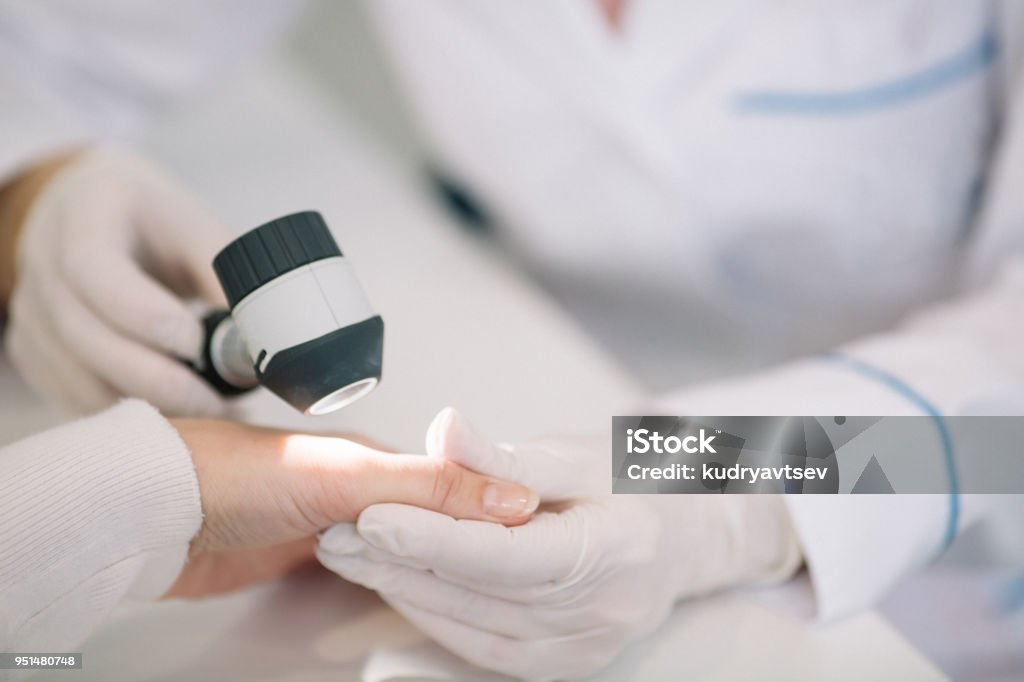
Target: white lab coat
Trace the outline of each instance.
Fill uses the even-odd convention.
[[[433,2],[417,4],[380,0],[372,6],[421,124],[434,162],[499,218],[497,232],[558,299],[650,386],[664,389],[695,378],[707,383],[669,392],[658,407],[676,414],[922,414],[922,404],[943,414],[1018,413],[1024,394],[1024,365],[1018,352],[1024,306],[1024,118],[1018,114],[1021,7],[988,1],[762,2],[679,3],[651,0],[628,3],[621,35],[613,37],[588,3]],[[955,533],[960,539],[947,554],[977,562],[1024,567],[1024,499],[1014,496],[922,496],[789,499],[815,588],[819,615],[829,619],[875,603],[901,580],[935,559]],[[715,377],[837,347],[854,362],[829,359],[796,362],[750,378],[722,381]],[[976,288],[983,291],[962,304],[935,303]],[[896,388],[875,374],[900,380]]]
[[[995,61],[985,48],[994,11],[991,2],[770,2],[739,0],[712,3],[628,2],[622,36],[612,36],[589,2],[468,3],[452,0],[416,4],[386,0],[372,3],[437,165],[464,185],[502,220],[501,235],[554,292],[648,384],[659,388],[823,349],[869,332],[888,328],[908,312],[955,289],[963,238],[982,239],[968,215],[976,189],[985,178],[1003,89]]]
[[[699,404],[704,413],[920,413],[920,404],[848,366],[821,360],[803,361],[752,379],[721,383],[719,377],[839,345],[847,355],[892,374],[946,415],[1001,404],[1024,389],[1024,367],[1017,340],[1024,336],[1024,273],[1011,267],[1024,241],[1024,204],[1017,189],[1024,180],[1024,132],[1016,113],[1019,5],[985,0],[907,0],[684,3],[666,0],[628,1],[622,37],[612,37],[587,0],[507,2],[503,0],[374,1],[372,7],[418,118],[432,163],[467,187],[498,219],[500,238],[563,304],[675,410]],[[0,174],[68,140],[129,136],[149,116],[218,75],[210,66],[234,61],[266,38],[289,15],[294,3],[115,2],[65,2],[0,4],[0,99],[8,116],[0,133]],[[792,507],[824,616],[835,616],[870,605],[902,577],[920,568],[939,550],[951,519],[948,495],[866,499],[795,500]],[[956,527],[991,530],[982,559],[1020,559],[1021,500],[965,500]],[[967,303],[929,308],[940,299],[975,286],[984,293]],[[676,393],[672,389],[697,378],[711,383]],[[921,308],[933,311],[906,323]]]
[[[0,177],[6,176],[28,161],[53,150],[102,138],[131,142],[149,122],[186,98],[228,76],[243,58],[273,41],[303,4],[284,0],[256,0],[249,2],[182,2],[173,7],[158,0],[121,1],[117,0],[51,0],[40,4],[4,0],[0,5],[0,104],[4,119],[0,129]]]

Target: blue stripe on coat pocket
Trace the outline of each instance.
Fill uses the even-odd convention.
[[[896,106],[941,90],[984,70],[998,56],[999,46],[995,30],[990,26],[979,39],[960,52],[920,72],[888,82],[855,90],[838,92],[756,91],[743,92],[736,95],[734,105],[737,112],[743,114],[838,116]]]

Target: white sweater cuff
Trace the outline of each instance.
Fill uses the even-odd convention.
[[[152,407],[139,400],[128,400],[100,414],[34,436],[0,449],[0,598],[7,612],[2,619],[15,633],[32,627],[32,620],[53,609],[85,610],[100,619],[123,597],[158,598],[172,585],[187,557],[190,540],[199,529],[202,518],[198,482],[189,452],[176,430]]]

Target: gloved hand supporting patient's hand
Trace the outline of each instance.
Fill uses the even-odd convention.
[[[372,505],[359,518],[357,526],[342,524],[323,534],[317,553],[322,563],[346,578],[380,592],[384,599],[444,646],[478,665],[534,680],[583,676],[609,663],[628,643],[659,625],[679,597],[706,593],[735,584],[779,581],[794,573],[801,557],[781,499],[766,495],[735,496],[703,495],[653,496],[610,495],[609,448],[602,440],[554,439],[518,445],[491,445],[475,434],[453,410],[439,414],[428,436],[427,454],[457,461],[477,471],[528,485],[547,500],[563,500],[545,507],[526,524],[515,528],[469,520],[460,521],[425,510],[398,504]]]
[[[439,514],[510,524],[523,523],[537,506],[537,495],[521,485],[505,483],[470,471],[453,462],[421,456],[385,453],[345,439],[290,433],[215,420],[171,420],[193,455],[204,517],[200,531],[192,541],[191,558],[167,597],[194,597],[226,591],[288,572],[292,568],[313,558],[314,535],[335,523],[355,520],[362,510],[375,503],[398,502],[434,510]]]

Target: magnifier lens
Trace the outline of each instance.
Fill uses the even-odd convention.
[[[307,413],[316,416],[323,415],[337,410],[359,399],[369,392],[373,390],[378,382],[378,378],[366,378],[348,385],[325,396],[308,408]]]

